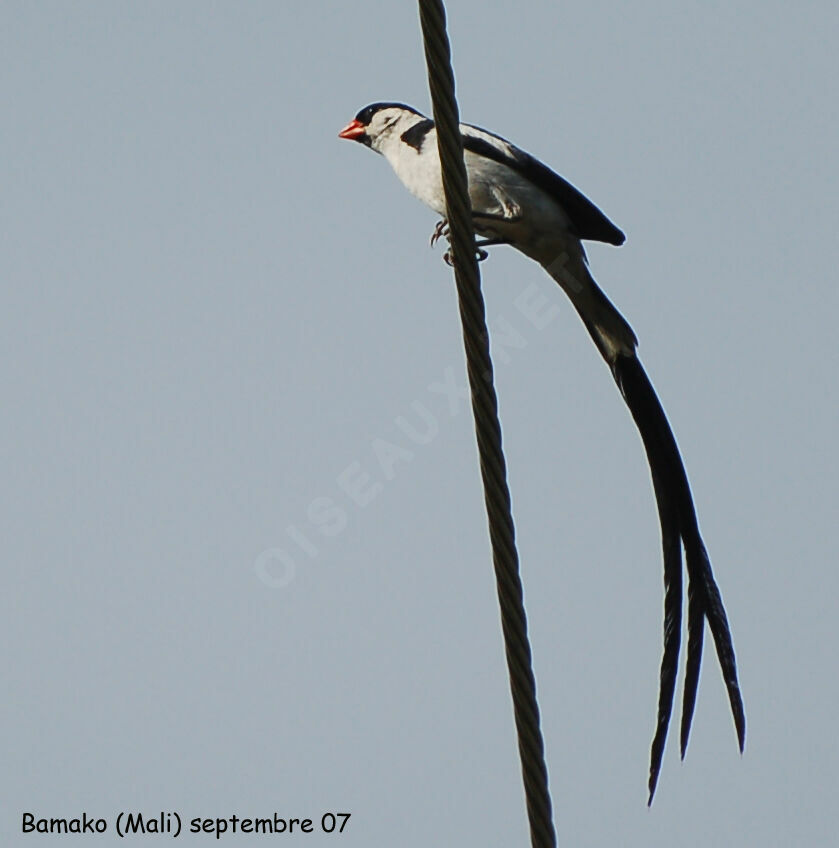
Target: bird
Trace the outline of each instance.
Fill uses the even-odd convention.
[[[595,241],[620,247],[626,235],[578,189],[533,156],[502,137],[477,126],[460,123],[471,208],[479,261],[487,258],[486,246],[509,245],[540,264],[565,292],[608,367],[638,429],[648,461],[660,523],[664,573],[664,635],[655,730],[651,747],[647,805],[653,803],[672,713],[681,644],[683,591],[682,550],[687,578],[687,653],[680,733],[680,757],[685,758],[696,701],[706,620],[711,632],[731,708],[740,753],[744,752],[746,723],[730,626],[699,526],[689,481],[673,431],[653,386],[637,354],[638,342],[635,332],[592,277],[583,241]],[[375,102],[361,109],[339,133],[339,138],[355,141],[383,155],[407,190],[442,217],[431,237],[432,244],[449,233],[434,120],[401,102]]]

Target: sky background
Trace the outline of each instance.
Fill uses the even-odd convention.
[[[427,243],[436,218],[403,190],[384,161],[336,134],[369,101],[397,99],[430,110],[415,3],[5,3],[1,29],[0,372],[4,573],[0,717],[0,842],[55,845],[55,837],[21,836],[21,815],[105,817],[110,829],[95,844],[117,844],[113,821],[121,810],[209,817],[353,815],[343,834],[285,837],[304,845],[529,845],[471,415],[456,391],[466,378],[452,273]],[[641,442],[609,374],[563,294],[534,263],[502,247],[481,267],[495,347],[497,383],[560,846],[830,845],[835,837],[837,789],[837,534],[836,259],[839,187],[835,2],[525,3],[515,7],[451,0],[448,10],[461,114],[528,149],[578,186],[628,234],[625,247],[590,246],[593,273],[637,331],[642,358],[666,408],[688,467],[702,529],[731,620],[748,720],[747,753],[740,757],[717,663],[708,643],[688,759],[681,765],[672,731],[654,808],[644,806],[661,645],[662,587],[658,521]],[[265,844],[270,837],[236,836],[229,844]],[[535,325],[521,305],[536,303],[544,320]]]

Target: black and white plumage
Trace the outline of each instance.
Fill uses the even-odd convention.
[[[681,755],[685,755],[695,703],[703,645],[704,621],[708,620],[727,689],[741,752],[745,741],[745,717],[738,681],[732,640],[723,604],[699,530],[688,480],[672,430],[654,390],[636,354],[637,340],[632,329],[591,277],[582,241],[592,240],[620,246],[625,234],[578,190],[546,166],[501,137],[472,125],[461,124],[474,227],[482,245],[509,244],[539,263],[565,291],[611,371],[638,428],[649,463],[661,526],[665,586],[664,649],[661,667],[657,725],[652,745],[649,784],[651,803],[657,782],[671,714],[678,668],[682,615],[682,547],[688,576],[687,657],[681,727]],[[364,107],[339,135],[343,138],[359,141],[385,157],[408,190],[445,219],[446,212],[434,122],[407,105],[383,102]]]

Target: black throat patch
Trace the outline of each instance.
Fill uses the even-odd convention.
[[[429,132],[434,126],[434,121],[430,119],[424,119],[405,131],[400,137],[403,142],[414,149],[419,153],[425,139]]]

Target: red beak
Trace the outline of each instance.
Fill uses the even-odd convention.
[[[358,139],[366,133],[366,127],[359,120],[354,119],[341,130],[339,134],[339,138],[354,140]]]

